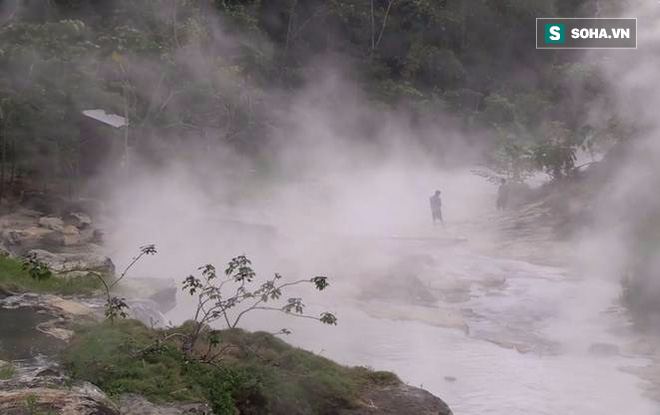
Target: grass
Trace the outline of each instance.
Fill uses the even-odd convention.
[[[0,366],[0,380],[6,380],[10,379],[14,376],[15,372],[15,369],[13,365],[9,364],[4,364]]]
[[[113,326],[107,323],[79,328],[63,357],[63,362],[73,377],[93,382],[111,396],[117,396],[123,393],[138,393],[155,402],[189,401],[210,403],[216,415],[233,414],[268,414],[307,415],[336,413],[339,408],[353,407],[362,388],[370,384],[400,383],[396,376],[387,372],[375,372],[365,368],[351,368],[339,365],[330,360],[291,346],[268,333],[251,333],[237,329],[220,332],[221,343],[217,347],[227,349],[222,360],[213,365],[187,360],[176,343],[168,341],[160,350],[140,353],[155,343],[157,332],[133,320],[121,320]]]
[[[52,277],[40,280],[32,278],[27,271],[23,269],[23,263],[20,259],[4,256],[0,256],[0,292],[4,291],[16,293],[28,292],[47,293],[52,293],[64,295],[83,294],[93,294],[101,288],[101,283],[94,277],[78,277],[66,278]]]

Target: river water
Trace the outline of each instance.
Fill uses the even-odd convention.
[[[620,292],[620,282],[597,275],[571,272],[568,268],[546,266],[508,256],[547,259],[543,243],[552,240],[543,232],[542,214],[530,218],[528,210],[497,215],[492,212],[493,188],[472,174],[441,175],[449,231],[429,227],[425,194],[436,185],[439,176],[408,169],[397,172],[389,170],[362,179],[357,172],[323,193],[336,197],[303,204],[298,194],[316,194],[304,186],[280,204],[259,193],[267,202],[262,212],[249,203],[240,208],[208,209],[206,199],[193,192],[196,183],[190,183],[182,194],[172,191],[172,181],[148,184],[159,191],[145,193],[139,185],[114,211],[117,216],[108,235],[116,264],[128,264],[137,246],[155,242],[159,252],[157,258],[144,260],[132,272],[136,275],[180,280],[202,265],[212,261],[220,270],[230,255],[245,253],[254,260],[258,276],[269,275],[275,270],[292,279],[327,272],[332,286],[322,293],[289,291],[284,296],[303,296],[308,314],[327,310],[337,313],[339,325],[331,328],[314,321],[276,314],[249,314],[240,327],[271,332],[287,327],[294,332],[284,340],[347,365],[359,365],[396,372],[407,383],[425,388],[447,401],[457,415],[621,415],[659,415],[660,404],[644,398],[641,380],[619,368],[648,365],[646,358],[619,355],[598,356],[588,351],[593,344],[607,344],[624,351],[635,339],[615,305]],[[193,316],[193,301],[180,291],[176,308],[166,316],[176,324]],[[449,246],[441,240],[451,234],[466,241]],[[523,212],[527,221],[520,227],[508,219]],[[424,286],[430,295],[408,292],[411,286]],[[414,236],[409,238],[386,238],[393,234]],[[499,246],[498,252],[481,244]]]
[[[463,245],[440,248],[432,242],[396,241],[385,247],[400,256],[425,257],[424,266],[415,270],[419,279],[441,300],[423,307],[394,300],[332,294],[332,290],[308,303],[308,310],[334,310],[341,319],[337,327],[327,327],[312,321],[272,315],[265,320],[256,316],[245,321],[245,328],[272,331],[284,326],[293,330],[287,341],[347,365],[359,365],[396,372],[406,383],[425,388],[445,400],[457,415],[564,415],[617,414],[660,415],[660,405],[643,397],[638,378],[619,369],[625,366],[642,366],[647,363],[644,358],[615,355],[602,356],[590,353],[589,348],[594,342],[622,346],[635,340],[622,334],[624,322],[613,306],[620,291],[618,283],[593,276],[573,275],[561,268],[536,265],[523,261],[499,258],[476,254]],[[447,314],[462,318],[470,330],[442,327],[445,320],[433,317]],[[340,281],[338,292],[347,293],[341,287],[347,281]],[[173,314],[184,312],[180,307]]]

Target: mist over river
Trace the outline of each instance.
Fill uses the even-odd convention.
[[[620,292],[618,284],[586,275],[573,275],[562,269],[475,254],[462,245],[439,249],[435,242],[393,241],[384,244],[402,257],[424,255],[433,259],[433,267],[421,273],[420,279],[435,293],[442,295],[442,280],[452,279],[453,293],[458,285],[467,289],[468,296],[438,302],[437,307],[421,307],[375,300],[368,301],[349,296],[324,295],[307,302],[308,309],[336,311],[340,319],[339,326],[329,327],[310,321],[272,314],[254,316],[243,323],[247,329],[273,331],[282,327],[291,328],[294,334],[284,338],[289,342],[342,363],[394,371],[407,383],[423,387],[446,400],[456,414],[471,415],[496,414],[501,415],[560,414],[564,415],[609,414],[658,414],[660,405],[643,397],[637,377],[620,371],[620,367],[645,365],[644,359],[612,355],[602,356],[588,351],[593,343],[621,345],[634,341],[623,334],[622,319],[613,307]],[[448,313],[461,316],[469,327],[469,334],[460,329],[439,327],[431,316]],[[177,322],[191,315],[192,306],[181,295],[179,306],[168,316]],[[381,314],[392,318],[377,318]]]
[[[568,267],[540,265],[526,253],[535,249],[543,254],[539,232],[521,233],[513,246],[509,236],[495,232],[488,223],[498,223],[504,216],[492,212],[492,187],[471,175],[445,176],[447,229],[430,227],[423,189],[430,188],[431,179],[390,180],[384,187],[366,186],[360,195],[367,201],[362,209],[355,185],[330,204],[305,203],[288,195],[287,212],[274,218],[297,218],[277,225],[258,225],[269,221],[245,206],[238,220],[227,220],[228,210],[213,208],[190,187],[183,193],[186,197],[168,197],[166,192],[152,197],[128,194],[136,200],[127,210],[119,210],[110,238],[119,265],[127,260],[141,243],[156,243],[160,254],[136,266],[135,276],[181,280],[202,265],[211,261],[222,271],[231,254],[249,256],[260,279],[279,271],[289,281],[321,274],[330,277],[330,287],[322,292],[295,287],[283,297],[303,297],[307,314],[316,315],[327,310],[337,314],[339,325],[330,327],[314,321],[271,312],[249,313],[239,326],[247,329],[274,332],[286,327],[293,332],[283,340],[346,365],[360,365],[394,372],[409,384],[425,388],[446,401],[457,415],[564,415],[617,414],[654,415],[660,413],[660,404],[645,397],[641,379],[620,369],[647,365],[650,361],[626,352],[637,339],[618,303],[621,290],[620,280],[592,271],[575,271]],[[175,325],[193,317],[195,304],[188,294],[179,290],[176,308],[166,315]],[[386,211],[372,210],[377,201],[393,200],[390,194],[397,194],[397,205]],[[505,245],[518,255],[509,255],[492,248]],[[271,203],[270,212],[277,212],[278,203]],[[326,208],[335,215],[323,214],[321,208]]]

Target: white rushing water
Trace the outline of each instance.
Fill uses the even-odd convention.
[[[287,341],[342,363],[394,371],[406,382],[416,386],[422,386],[446,401],[457,415],[558,415],[623,414],[648,415],[660,413],[660,405],[643,397],[636,376],[622,372],[619,367],[645,365],[645,359],[617,356],[597,356],[587,351],[592,343],[607,343],[621,346],[634,340],[615,334],[613,328],[620,323],[616,314],[608,313],[620,292],[618,284],[584,276],[577,278],[558,268],[538,266],[525,262],[476,255],[461,247],[439,249],[428,243],[398,242],[391,248],[415,255],[427,255],[433,259],[419,278],[437,293],[441,292],[442,282],[449,279],[463,287],[467,295],[449,302],[439,302],[440,309],[428,309],[426,314],[453,312],[461,314],[470,328],[469,335],[458,329],[444,328],[414,320],[415,313],[406,314],[406,305],[396,307],[397,319],[374,318],[374,309],[391,307],[388,301],[370,303],[358,300],[339,300],[329,292],[323,298],[331,298],[327,303],[308,304],[308,309],[330,309],[337,312],[341,323],[336,327],[329,327],[310,321],[270,315],[266,321],[257,317],[245,321],[246,328],[272,331],[282,327],[294,329]],[[492,343],[486,339],[517,347],[520,351]]]

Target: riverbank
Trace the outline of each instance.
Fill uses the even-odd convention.
[[[218,358],[207,362],[198,352],[186,353],[176,333],[187,330],[186,326],[165,329],[164,311],[172,307],[176,286],[146,291],[128,277],[116,291],[127,296],[128,316],[142,320],[118,319],[113,325],[105,319],[101,286],[114,278],[114,263],[104,255],[99,234],[89,213],[60,211],[56,214],[19,208],[1,218],[4,253],[0,260],[0,320],[21,322],[21,327],[0,325],[0,360],[0,413],[15,415],[47,413],[74,415],[201,414],[271,413],[276,414],[404,414],[413,409],[415,414],[448,415],[452,412],[442,400],[421,389],[406,385],[392,373],[339,365],[325,358],[292,346],[268,333],[251,333],[240,330],[214,332],[214,338],[205,338],[205,355],[216,354]],[[38,271],[49,270],[47,276],[31,272],[31,265]],[[88,235],[74,240],[64,235]],[[33,263],[16,255],[29,255]],[[67,224],[76,218],[83,220]]]
[[[367,414],[408,413],[405,408],[416,408],[415,413],[433,415],[448,415],[452,413],[444,402],[423,390],[405,385],[393,373],[373,371],[366,368],[341,366],[325,358],[291,346],[269,333],[250,333],[238,329],[216,333],[219,342],[211,346],[210,339],[204,339],[204,353],[218,355],[213,361],[202,362],[201,356],[192,357],[183,353],[175,333],[183,333],[188,328],[152,329],[135,320],[105,321],[93,307],[51,295],[39,297],[24,293],[21,297],[6,297],[0,305],[0,319],[11,318],[27,323],[26,316],[36,312],[44,317],[33,319],[32,334],[24,326],[16,343],[4,345],[13,348],[30,345],[21,355],[24,359],[4,362],[0,382],[0,411],[4,414],[31,414],[40,412],[25,412],[26,408],[38,411],[80,415],[105,414],[142,414],[141,408],[150,407],[153,414],[226,414],[249,413],[290,414]]]

